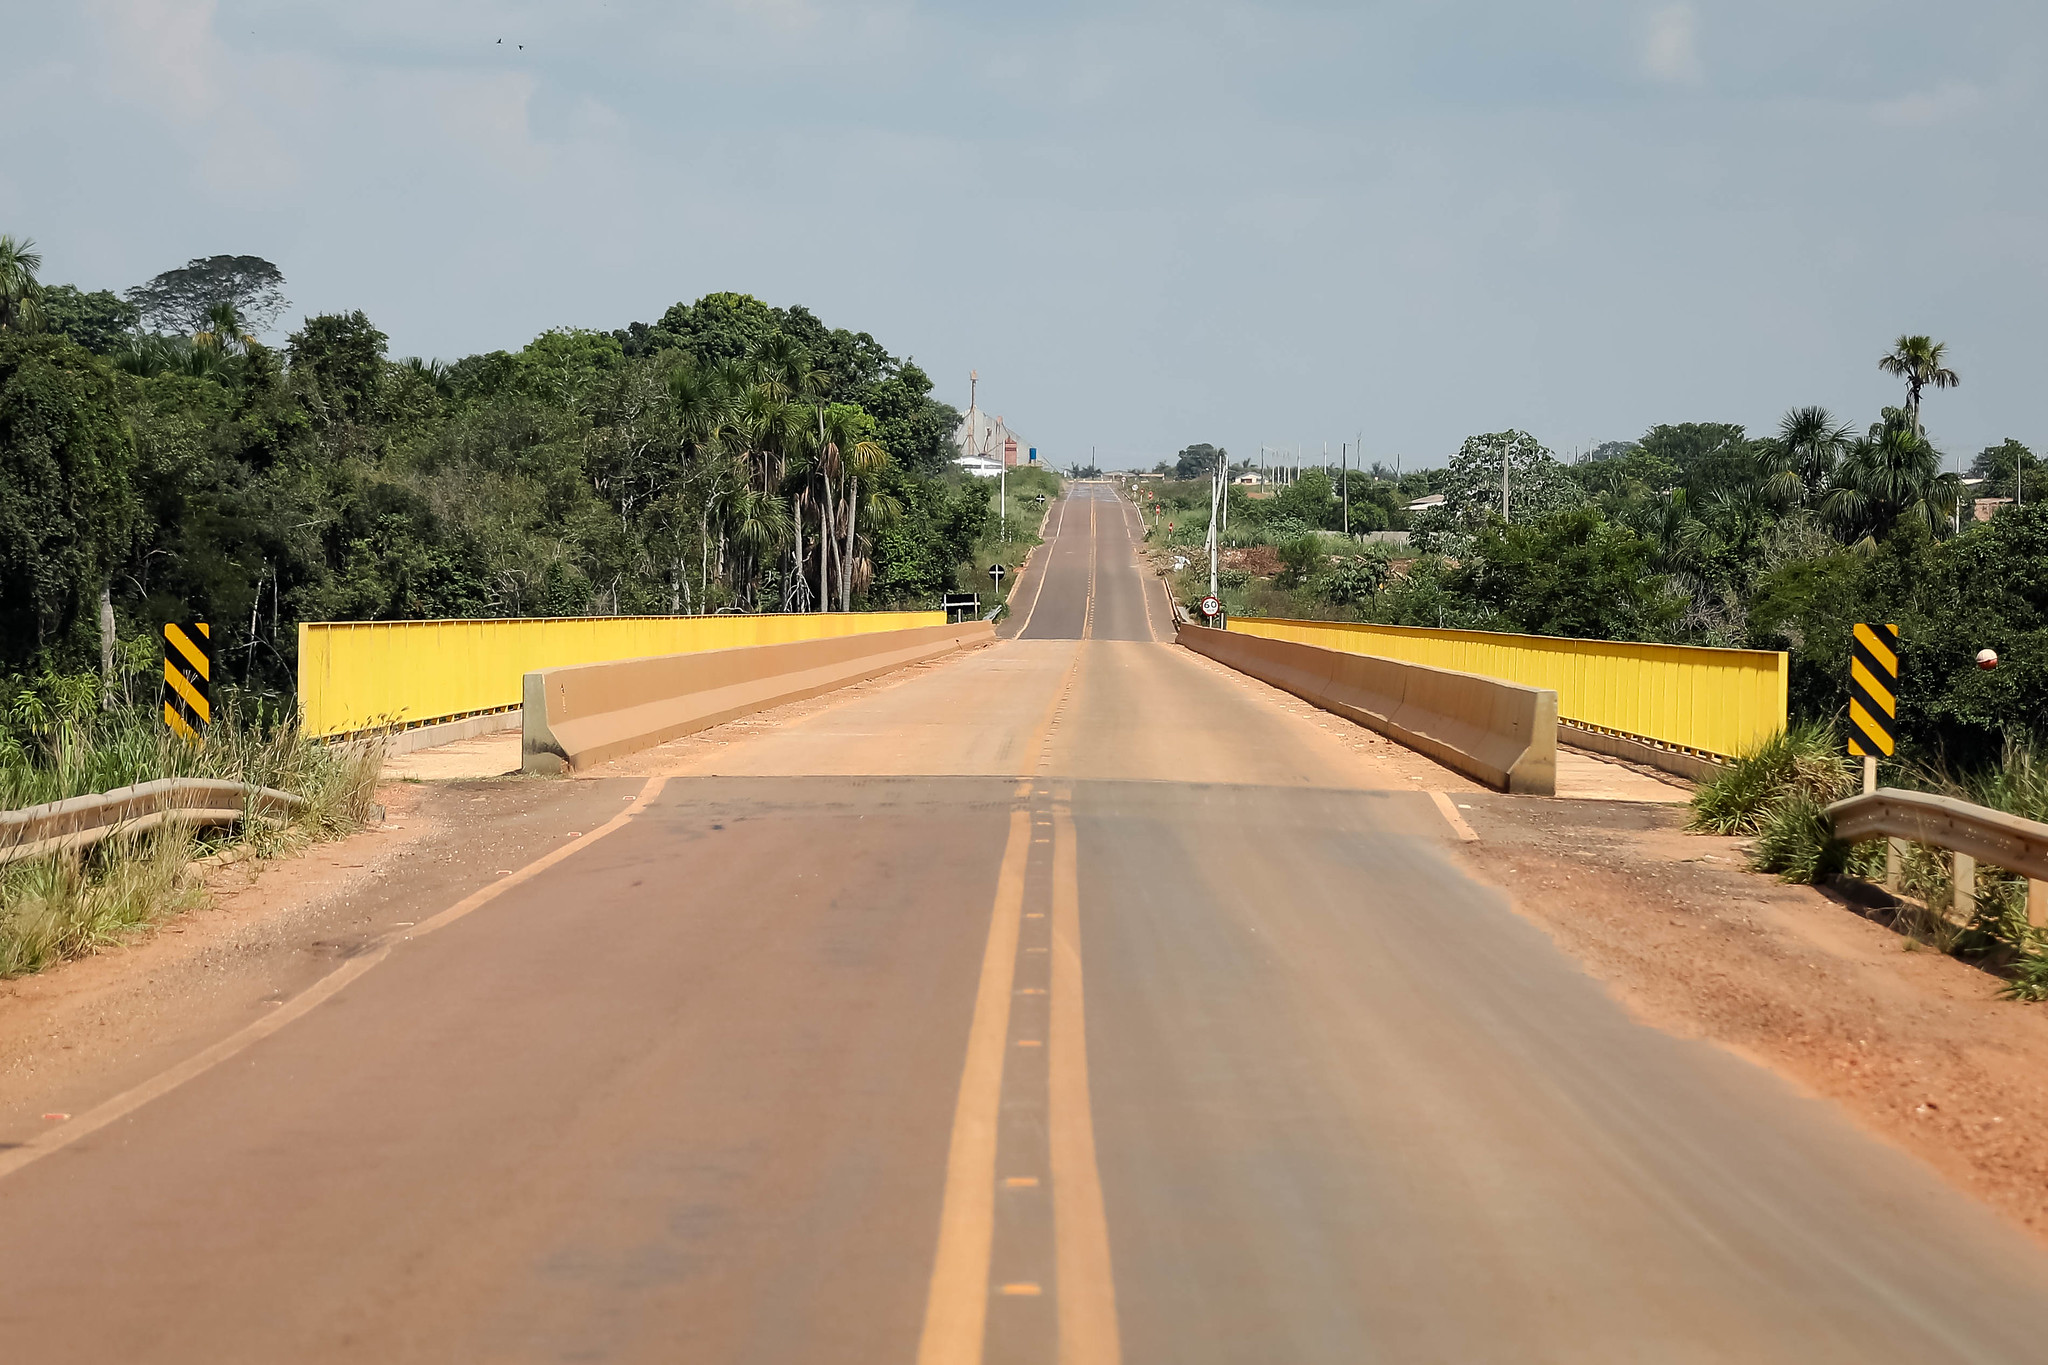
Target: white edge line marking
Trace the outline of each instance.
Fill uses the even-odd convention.
[[[1479,837],[1469,824],[1460,814],[1457,807],[1448,794],[1441,790],[1432,789],[1429,794],[1437,808],[1461,840],[1468,842],[1478,842]]]
[[[1059,502],[1060,515],[1051,540],[1042,542],[1040,546],[1027,553],[1025,568],[1029,566],[1031,556],[1042,548],[1047,562],[1034,582],[1034,592],[1032,604],[1014,638],[1020,639],[1024,637],[1042,595],[1044,581],[1047,575],[1053,548],[1063,531],[1065,512],[1071,499],[1071,494],[1064,494]]]

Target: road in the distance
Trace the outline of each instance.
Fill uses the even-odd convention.
[[[1135,553],[1144,536],[1138,512],[1106,484],[1077,483],[1053,509],[1046,526],[1046,543],[1035,550],[1002,633],[1024,639],[1157,641],[1172,638],[1170,603],[1159,582],[1135,571]]]
[[[1436,807],[1407,774],[1210,662],[1146,636],[1145,591],[1118,503],[1086,483],[1055,514],[1042,594],[1024,635],[784,724],[599,779],[630,820],[450,925],[407,941],[329,1000],[71,1146],[0,1177],[0,1335],[10,1359],[82,1361],[1409,1362],[1891,1362],[2040,1360],[2043,1253],[1922,1168],[1740,1059],[1641,1027],[1494,891],[1462,873]]]

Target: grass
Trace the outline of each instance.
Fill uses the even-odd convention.
[[[1727,770],[1702,784],[1692,800],[1691,827],[1698,831],[1724,835],[1759,835],[1776,820],[1781,839],[1798,825],[1797,817],[1777,818],[1777,812],[1789,799],[1811,808],[1817,817],[1820,807],[1854,793],[1858,782],[1833,724],[1805,722],[1793,726],[1737,759]]]
[[[0,977],[23,974],[98,949],[145,925],[180,913],[203,894],[186,878],[190,861],[214,849],[239,844],[260,856],[272,856],[357,829],[371,818],[383,754],[381,743],[317,744],[300,736],[295,719],[259,702],[250,715],[228,697],[218,709],[204,745],[194,746],[171,734],[152,711],[131,705],[100,711],[96,677],[46,676],[0,684],[0,808],[13,809],[167,777],[220,778],[276,788],[304,798],[307,806],[282,825],[254,820],[203,841],[192,830],[169,828],[132,838],[116,838],[82,851],[22,861],[0,868]]]
[[[1855,792],[1858,778],[1831,724],[1799,724],[1744,756],[1697,791],[1692,804],[1691,828],[1712,833],[1752,836],[1751,866],[1791,882],[1814,884],[1842,874],[1873,881],[1886,876],[1886,842],[1878,839],[1852,844],[1836,838],[1825,817],[1824,807]],[[1914,944],[1922,943],[2006,974],[2008,998],[2048,1000],[2048,933],[2027,923],[2025,879],[1998,868],[1979,865],[1973,884],[1956,895],[1951,854],[1926,845],[1907,843],[1901,849],[1897,889],[1902,897],[1890,920]],[[1910,768],[1897,782],[2039,820],[2048,818],[2048,765],[2029,746],[2013,745],[1998,766],[1962,779],[1933,767]]]

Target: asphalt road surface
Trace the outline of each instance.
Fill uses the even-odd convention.
[[[410,929],[177,1071],[74,1121],[69,1142],[0,1149],[0,1342],[16,1361],[1473,1362],[1985,1362],[2047,1359],[2048,1257],[1925,1169],[1739,1058],[1645,1028],[1456,861],[1438,806],[1341,738],[1171,643],[1166,599],[1131,556],[1136,516],[1100,486],[1076,485],[1019,590],[1019,636],[672,765],[662,776],[598,779],[620,814],[494,888]]]

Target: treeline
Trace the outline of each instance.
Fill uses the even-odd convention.
[[[99,670],[107,636],[146,653],[162,620],[204,617],[229,680],[279,690],[289,687],[300,620],[849,609],[931,603],[952,587],[991,523],[990,484],[965,478],[949,464],[956,411],[932,398],[929,377],[866,334],[828,327],[803,307],[775,308],[744,294],[713,294],[614,332],[554,329],[519,347],[444,362],[389,356],[387,338],[362,312],[307,317],[279,350],[253,336],[283,306],[282,275],[257,257],[201,259],[122,294],[39,284],[30,245],[0,237],[0,672]]]
[[[1562,462],[1526,432],[1475,435],[1429,482],[1444,501],[1400,516],[1411,535],[1408,548],[1349,544],[1308,533],[1333,529],[1341,512],[1332,479],[1313,470],[1270,497],[1232,488],[1227,543],[1275,545],[1275,575],[1224,574],[1224,596],[1232,611],[1789,651],[1793,717],[1829,721],[1846,707],[1851,627],[1858,621],[1895,622],[1902,628],[1901,724],[1908,757],[1965,770],[1998,761],[2007,742],[2048,741],[2048,516],[2037,458],[2014,439],[1981,450],[1963,478],[1943,471],[1945,458],[1920,422],[1921,391],[1956,383],[1937,342],[1904,337],[1882,363],[1907,382],[1907,402],[1860,431],[1816,407],[1789,412],[1776,432],[1753,437],[1735,423],[1656,425],[1635,441],[1607,443],[1581,463]],[[1205,501],[1179,510],[1173,542],[1194,546],[1208,521]],[[1353,530],[1362,492],[1395,485],[1352,476]],[[1981,649],[1997,652],[1995,669],[1976,665]]]

